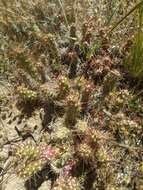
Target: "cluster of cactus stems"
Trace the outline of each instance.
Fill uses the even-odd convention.
[[[64,116],[54,121],[52,125],[52,130],[49,135],[49,139],[46,145],[34,145],[29,143],[17,148],[15,152],[15,169],[17,170],[17,174],[24,179],[27,179],[34,175],[38,172],[42,170],[47,162],[50,166],[52,171],[56,174],[61,176],[55,181],[53,189],[61,190],[65,189],[72,190],[80,190],[81,188],[77,178],[72,177],[73,168],[76,168],[77,163],[84,160],[84,163],[92,163],[96,156],[95,152],[96,148],[96,134],[94,134],[94,130],[90,129],[89,125],[87,120],[83,120],[79,117],[82,110],[82,106],[87,105],[90,100],[93,90],[93,86],[88,83],[84,77],[77,78],[71,82],[68,78],[63,76],[59,78],[58,84],[55,88],[56,93],[55,100],[61,101],[65,103],[65,109]],[[29,101],[37,98],[37,94],[35,91],[33,99],[30,95],[33,91],[23,87],[19,87],[18,93],[25,99]],[[49,95],[49,90],[47,87],[41,86],[43,97],[45,93]],[[16,161],[18,157],[22,164]],[[75,144],[79,141],[78,145]]]
[[[72,154],[70,148],[69,151],[67,145],[64,149],[64,144],[61,148],[55,147],[53,147],[49,145],[42,144],[38,146],[36,145],[34,145],[30,142],[29,142],[22,145],[18,146],[14,149],[13,156],[13,165],[15,169],[18,176],[25,180],[27,180],[32,176],[36,175],[37,173],[38,172],[42,170],[46,163],[50,164],[51,168],[53,171],[53,172],[58,173],[62,170],[64,171],[62,172],[64,176],[69,175],[72,168],[75,162],[71,160],[69,160]]]
[[[45,164],[49,163],[53,172],[58,173],[62,170],[63,175],[65,176],[69,176],[72,169],[75,164],[75,161],[71,159],[73,152],[71,149],[72,147],[66,143],[67,144],[59,145],[53,146],[45,144],[40,144],[39,146],[34,144],[30,141],[28,141],[22,145],[18,145],[14,148],[13,153],[13,166],[18,176],[25,180],[29,179],[32,175],[33,176],[37,174],[37,172],[41,171]]]
[[[2,24],[2,39],[2,50],[7,62],[11,61],[16,64],[16,78],[18,84],[17,93],[22,103],[29,103],[21,106],[33,105],[42,108],[44,112],[44,120],[41,116],[44,133],[39,133],[40,139],[33,141],[23,142],[13,148],[12,155],[13,161],[12,165],[17,175],[22,179],[27,180],[36,175],[41,175],[47,166],[54,177],[51,189],[56,190],[78,190],[87,189],[91,190],[100,189],[112,190],[131,189],[143,189],[143,164],[140,153],[142,146],[142,118],[134,113],[128,113],[129,105],[129,101],[131,97],[129,91],[121,90],[127,87],[119,83],[121,78],[122,67],[113,64],[114,57],[117,64],[126,54],[116,47],[116,39],[113,40],[110,45],[108,36],[109,28],[103,26],[105,21],[102,16],[102,10],[99,20],[97,14],[101,9],[97,6],[101,3],[96,3],[96,10],[92,11],[94,3],[94,0],[60,0],[56,1],[50,0],[47,6],[44,4],[46,0],[42,1],[35,1],[32,5],[25,3],[26,10],[22,10],[23,17],[14,17],[15,8],[10,1],[1,1],[5,7],[0,11],[7,10],[8,16]],[[128,51],[132,43],[129,41],[123,49]],[[115,56],[114,48],[110,49],[115,43],[115,49],[119,55]],[[19,12],[23,7],[19,1],[18,8]],[[79,178],[83,178],[83,189],[81,185]],[[96,84],[96,90],[99,86],[99,94],[95,89],[93,83]],[[103,1],[105,8],[107,3],[110,6],[107,0]],[[32,135],[34,140],[36,128]],[[91,111],[93,111],[95,117],[92,117]],[[63,68],[62,74],[60,74],[61,68]],[[124,3],[130,4],[128,0]],[[115,12],[113,19],[117,16]],[[120,37],[120,32],[116,35]],[[119,9],[117,12],[124,11]],[[4,51],[5,47],[9,50]],[[21,20],[25,18],[26,22]],[[10,41],[9,45],[5,44]],[[11,7],[7,6],[9,3]]]
[[[89,60],[88,64],[85,65],[85,75],[89,77],[87,78],[92,78],[92,79],[97,81],[98,80],[104,79],[104,78],[110,71],[113,65],[113,62],[111,57],[105,55],[103,56],[99,56],[98,60],[97,57],[95,60],[94,56],[91,56],[90,60]]]
[[[26,102],[32,102],[37,100],[38,96],[37,92],[32,90],[29,90],[28,88],[21,86],[20,85],[17,89],[17,93],[19,94],[20,98]]]
[[[64,154],[65,154],[66,150],[65,151],[57,147],[53,147],[50,145],[42,144],[38,145],[40,146],[33,144],[30,140],[22,145],[18,145],[14,148],[13,155],[13,166],[18,176],[25,180],[29,179],[32,175],[33,176],[37,174],[37,172],[41,171],[45,164],[47,163],[51,164],[51,167],[55,173],[59,172],[58,169],[58,168],[62,167],[62,163],[64,160],[64,158],[66,163],[66,158]]]
[[[83,99],[79,97],[79,92],[82,92],[86,98],[83,100],[89,101],[91,91],[92,91],[91,87],[85,89],[76,82],[75,89],[74,87],[75,93],[70,94],[70,90],[66,97],[66,104],[65,117],[55,121],[53,125],[53,129],[50,135],[48,143],[43,145],[36,145],[29,142],[19,146],[15,149],[14,154],[14,166],[18,176],[24,179],[28,179],[32,176],[37,174],[37,172],[42,170],[47,162],[50,166],[53,173],[60,176],[56,180],[53,185],[53,190],[81,190],[82,187],[77,177],[73,177],[75,173],[76,168],[80,162],[92,168],[93,164],[97,162],[101,162],[101,169],[103,169],[102,163],[107,163],[113,160],[108,151],[108,145],[103,144],[103,147],[101,139],[105,139],[105,134],[99,131],[95,128],[90,126],[87,119],[85,120],[78,118],[80,114],[80,104],[82,103]],[[65,81],[61,84],[67,89],[69,87]],[[121,95],[125,98],[128,92],[125,92]],[[142,173],[142,166],[140,166],[140,170]],[[98,140],[100,140],[100,145],[98,144]],[[60,88],[63,90],[64,88]]]

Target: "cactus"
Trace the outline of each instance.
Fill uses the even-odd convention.
[[[77,133],[79,133],[79,135],[85,135],[87,130],[88,130],[88,122],[85,120],[78,120],[75,127],[76,127]]]
[[[55,141],[56,142],[62,141],[69,140],[71,133],[69,129],[63,126],[64,127],[60,128],[58,127],[51,135],[51,140]]]
[[[69,159],[63,168],[63,174],[65,177],[70,176],[70,174],[75,165],[76,165],[76,161],[72,159],[70,159],[70,161]]]
[[[42,85],[41,84],[39,94],[42,101],[45,102],[52,102],[57,99],[57,95],[58,97],[56,90],[55,83],[53,83],[49,84],[51,83],[46,84],[46,83]]]
[[[83,23],[82,28],[82,42],[87,42],[89,45],[91,43],[92,35],[92,18],[90,18],[85,22]]]
[[[82,102],[82,108],[85,109],[90,99],[93,89],[93,88],[92,84],[86,84],[84,87],[84,89],[82,91],[81,104]]]
[[[70,88],[70,84],[68,79],[66,77],[62,76],[60,78],[59,76],[58,85],[58,97],[61,98],[65,97],[69,92]]]
[[[64,120],[62,118],[58,118],[52,125],[53,130],[50,136],[52,142],[60,143],[63,142],[69,141],[71,138],[71,132],[64,124]]]
[[[21,99],[26,102],[33,102],[37,100],[38,96],[37,92],[33,91],[34,90],[29,90],[28,88],[21,86],[20,85],[17,89],[17,91]]]
[[[20,51],[22,52],[18,52],[14,53],[16,54],[15,60],[16,58],[17,63],[17,67],[20,68],[21,68],[26,72],[33,78],[36,79],[38,78],[38,74],[37,69],[32,61],[33,60],[29,60],[31,59],[26,56],[28,55],[25,55],[25,52]]]
[[[44,164],[44,162],[41,158],[41,151],[40,146],[35,146],[37,145],[31,144],[33,143],[29,141],[25,143],[21,145],[21,144],[14,148],[13,157],[13,165],[16,172],[18,176],[24,179],[28,179],[29,178],[33,175],[35,174],[40,170],[41,170]]]
[[[60,62],[60,57],[56,41],[54,35],[50,34],[52,33],[44,34],[43,33],[39,31],[34,33],[33,32],[33,36],[37,39],[41,46],[41,48],[46,48],[49,54],[50,62],[52,64],[59,64]],[[35,48],[36,50],[36,47]]]
[[[50,57],[51,61],[52,61],[52,63],[60,64],[60,58],[58,49],[56,41],[53,35],[49,33],[49,34],[45,36],[45,39],[47,44]]]
[[[48,146],[46,145],[42,147],[41,151],[41,155],[40,155],[42,160],[46,160],[51,161],[55,159],[56,159],[56,158],[59,154],[59,149],[54,147],[51,147],[49,144]]]
[[[28,142],[21,145],[18,145],[15,150],[14,153],[15,156],[20,159],[30,159],[28,158],[37,159],[35,158],[39,157],[40,153],[40,151],[39,147],[38,147],[34,145],[29,141]]]
[[[54,185],[53,190],[81,190],[81,186],[78,181],[77,178],[73,177],[71,177],[65,178],[61,176],[62,177],[59,177],[56,181]]]
[[[41,82],[44,83],[46,82],[47,78],[46,79],[46,74],[44,65],[40,62],[38,62],[37,64],[36,62],[36,67],[38,72],[40,76]]]
[[[83,159],[85,162],[91,160],[92,160],[93,156],[93,148],[92,150],[91,145],[90,147],[87,143],[83,142],[84,143],[79,144],[78,149],[78,153],[79,157]]]
[[[113,111],[117,110],[117,111],[121,109],[123,106],[127,105],[129,100],[130,100],[132,96],[131,95],[127,90],[123,90],[119,91],[113,90],[115,91],[110,92],[108,96],[105,100],[106,100],[106,104],[110,107],[108,108],[115,110]]]
[[[69,74],[69,78],[71,78],[71,79],[75,77],[77,72],[77,68],[79,59],[77,53],[74,51],[70,52],[68,54],[69,63],[70,67]]]
[[[75,125],[79,114],[80,113],[80,109],[79,96],[77,93],[74,93],[72,94],[67,97],[67,104],[65,116],[65,122],[66,126],[71,126]]]
[[[63,172],[61,173],[66,174],[67,171],[68,173],[67,168],[65,168],[69,160],[71,160],[73,158],[74,150],[72,150],[72,148],[70,144],[62,144],[62,146],[61,147],[57,147],[59,148],[58,151],[59,151],[57,156],[56,159],[51,160],[51,168],[55,173],[59,173]]]
[[[42,160],[35,160],[37,161],[32,161],[29,163],[22,164],[22,165],[17,171],[17,175],[25,180],[29,179],[30,177],[34,175],[39,171],[42,169],[43,165],[43,164]]]
[[[103,94],[104,96],[109,94],[110,92],[114,90],[117,85],[117,84],[121,78],[121,77],[120,73],[116,70],[112,70],[114,71],[110,71],[107,75],[104,80],[103,89]],[[109,61],[106,60],[107,64]]]
[[[96,155],[97,159],[101,162],[107,162],[111,160],[111,155],[109,155],[108,150],[109,149],[105,146],[103,147],[102,145],[101,148],[100,146],[96,152]]]
[[[75,79],[75,88],[79,90],[80,92],[82,90],[87,82],[87,80],[82,76],[78,77]]]

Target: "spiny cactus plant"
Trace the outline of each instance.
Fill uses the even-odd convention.
[[[58,49],[56,41],[54,35],[50,34],[52,33],[45,34],[40,31],[36,32],[34,32],[33,35],[39,42],[41,47],[45,48],[46,47],[49,54],[50,62],[52,64],[59,64],[60,62],[60,58]]]
[[[72,138],[71,134],[72,136],[71,130],[66,127],[65,124],[64,118],[58,118],[54,121],[56,122],[51,122],[50,126],[52,129],[52,131],[50,135],[50,139],[52,143],[56,142],[57,144],[61,144],[63,142],[71,142],[69,141],[73,139]]]
[[[78,145],[78,150],[77,151],[79,152],[77,152],[80,158],[84,160],[85,162],[89,161],[93,159],[93,157],[94,153],[93,155],[94,152],[90,145],[87,144],[89,143],[84,142]]]
[[[62,177],[59,177],[56,181],[54,185],[53,190],[81,190],[81,186],[78,181],[77,178],[73,177],[71,177],[65,178],[61,176]]]
[[[41,85],[40,85],[39,89],[40,88],[39,94],[40,98],[43,102],[51,102],[49,101],[54,102],[57,98],[58,94],[56,88],[56,86],[54,82],[49,83],[51,82],[47,83],[49,84],[45,83]]]
[[[69,51],[68,56],[70,69],[69,70],[69,78],[71,79],[75,77],[76,77],[78,64],[78,58],[79,60],[77,53],[74,51],[70,52]]]
[[[23,144],[21,144],[15,147],[14,155],[18,158],[20,159],[24,158],[26,159],[30,158],[34,159],[40,156],[40,151],[39,147],[35,146],[31,141],[29,141]]]
[[[138,122],[131,120],[132,119],[126,116],[126,115],[119,112],[119,113],[114,116],[112,121],[109,122],[109,126],[108,126],[110,129],[113,135],[114,133],[115,137],[118,132],[118,139],[119,139],[123,142],[128,142],[128,144],[134,144],[135,147],[137,143],[139,143],[142,137],[141,134],[141,128],[142,130],[141,124],[138,123]],[[136,138],[138,139],[137,141],[135,140]]]
[[[79,117],[80,109],[79,94],[77,93],[72,93],[72,94],[68,96],[66,100],[67,102],[66,109],[65,118],[65,122],[66,126],[71,126],[75,125],[75,124],[77,120],[78,115]]]
[[[25,102],[33,102],[37,100],[38,96],[37,92],[33,91],[34,90],[29,90],[28,88],[21,86],[20,85],[17,89],[17,92],[22,100]]]
[[[53,147],[49,145],[44,145],[46,146],[42,146],[41,151],[41,155],[40,155],[42,160],[46,160],[51,161],[57,158],[55,157],[58,157],[59,153],[59,149],[55,147]]]
[[[53,35],[49,33],[45,38],[48,46],[50,57],[51,58],[53,58],[53,60],[51,59],[52,60],[52,64],[55,63],[57,64],[60,63],[60,58],[58,49],[56,41]]]
[[[68,175],[69,177],[72,170],[76,165],[76,160],[72,159],[70,159],[70,161],[69,159],[63,168],[63,176],[67,177]]]
[[[79,135],[84,135],[88,129],[88,122],[85,120],[77,120],[76,127],[75,125],[76,130]]]
[[[122,91],[113,90],[115,91],[110,92],[107,98],[105,99],[107,106],[109,106],[110,109],[116,111],[120,110],[122,108],[128,104],[128,102],[132,97],[132,96],[129,91],[125,90],[120,90]]]
[[[47,78],[46,79],[46,74],[44,64],[43,65],[40,61],[36,63],[36,65],[37,71],[40,76],[40,79],[42,83],[46,82]]]
[[[25,51],[24,53],[21,49],[21,51],[17,50],[19,52],[14,52],[14,57],[16,61],[17,65],[18,68],[22,68],[25,72],[29,73],[31,77],[32,76],[34,79],[38,79],[38,74],[37,69],[32,61],[33,61],[33,60],[29,58],[30,56],[28,57]]]
[[[96,143],[97,141],[97,135],[98,137],[96,130],[94,128],[88,127],[85,132],[85,138],[88,142],[92,143]]]
[[[97,151],[95,151],[96,157],[97,158],[99,162],[107,162],[111,160],[112,160],[112,156],[110,154],[109,156],[108,147],[106,147],[105,145],[103,146],[98,147]]]
[[[62,98],[66,96],[69,92],[70,88],[70,84],[68,78],[64,76],[60,76],[58,82],[58,94],[59,98]]]
[[[82,105],[82,108],[85,109],[89,101],[92,94],[93,89],[93,85],[89,83],[90,84],[86,84],[83,89],[81,93],[82,93],[81,101]]]
[[[98,59],[93,57],[91,57],[91,58],[87,65],[85,65],[86,72],[85,75],[88,75],[89,78],[93,78],[95,81],[100,79],[100,80],[104,78],[108,73],[110,71],[113,64],[112,59],[109,57],[103,56],[105,57],[99,57]]]
[[[104,96],[107,95],[111,92],[116,88],[117,85],[118,87],[118,83],[121,78],[121,77],[120,73],[116,70],[111,70],[113,71],[110,71],[107,75],[104,80],[103,87],[103,94]]]
[[[71,136],[71,132],[67,127],[63,126],[62,127],[58,127],[54,129],[54,130],[51,134],[51,140],[55,142],[60,142],[58,141],[63,142],[69,140]]]
[[[74,150],[70,144],[66,142],[66,143],[59,144],[59,147],[57,144],[58,148],[58,157],[57,155],[56,159],[51,160],[51,168],[55,173],[59,173],[63,172],[64,174],[64,169],[66,164],[67,166],[68,161],[72,159],[73,158]]]
[[[15,172],[16,170],[17,175],[24,179],[28,179],[29,178],[33,175],[37,173],[41,169],[44,164],[43,160],[41,158],[41,152],[40,147],[35,145],[30,141],[27,142],[19,145],[14,148],[13,155],[13,165]]]
[[[29,179],[31,176],[36,175],[36,173],[42,169],[43,165],[43,164],[42,160],[35,160],[37,161],[32,161],[29,163],[22,164],[22,167],[18,168],[17,173],[18,176],[25,180]]]
[[[83,89],[87,82],[87,80],[82,76],[78,77],[77,77],[74,82],[75,82],[75,88],[79,90],[80,91]]]

